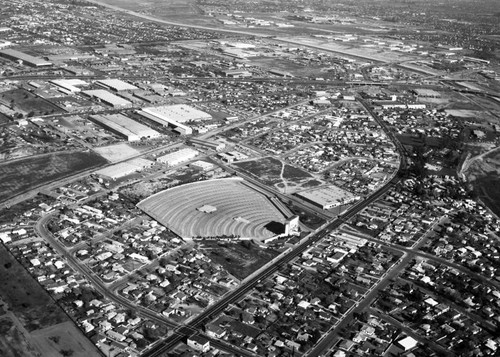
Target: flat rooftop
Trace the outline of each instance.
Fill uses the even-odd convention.
[[[126,134],[131,133],[138,136],[139,138],[143,137],[150,138],[155,138],[161,136],[158,132],[122,114],[109,114],[105,115],[91,115],[92,119],[106,126],[113,128],[121,133]]]
[[[13,59],[21,60],[26,63],[33,66],[37,67],[42,66],[48,66],[52,65],[52,63],[41,58],[32,56],[22,52],[12,49],[6,49],[0,51],[0,56]]]
[[[213,117],[211,115],[195,108],[184,104],[180,104],[176,105],[171,105],[156,107],[144,108],[143,111],[147,113],[151,114],[161,119],[165,120],[169,122],[173,121],[178,123],[182,123],[190,121],[205,120],[211,119]]]
[[[96,89],[98,90],[89,90],[82,92],[85,94],[91,97],[93,97],[97,98],[106,103],[115,107],[120,106],[127,106],[132,104],[131,102],[115,95],[105,90],[101,89]]]
[[[118,79],[106,79],[102,80],[98,80],[96,83],[111,89],[113,89],[117,91],[130,90],[135,90],[139,89],[137,87],[133,85]]]
[[[358,197],[347,191],[340,188],[336,186],[329,186],[313,190],[297,193],[297,195],[315,203],[323,207],[331,206],[331,207],[346,203],[347,203],[358,198]]]

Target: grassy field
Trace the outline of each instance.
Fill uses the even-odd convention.
[[[313,178],[313,176],[307,172],[299,168],[286,164],[284,168],[283,177],[288,180],[293,181],[301,181],[305,179]]]
[[[53,301],[48,294],[38,283],[12,256],[3,245],[0,245],[0,287],[1,285],[0,293],[3,299],[9,306],[11,310],[19,319],[28,331],[32,331],[43,328],[66,321],[67,317],[63,312]]]
[[[279,252],[269,249],[262,249],[249,241],[244,241],[232,243],[211,241],[206,240],[201,244],[204,253],[208,255],[210,259],[216,263],[221,265],[232,275],[239,279],[243,279],[250,275],[275,257],[279,255]]]
[[[280,175],[282,167],[282,163],[278,160],[271,157],[266,157],[257,160],[241,162],[235,163],[234,165],[241,169],[245,171],[249,174],[259,179],[263,182],[268,185],[273,185],[282,182]]]
[[[496,173],[495,173],[484,176],[478,177],[473,183],[474,189],[478,196],[495,214],[500,216],[500,179]]]
[[[24,336],[19,330],[14,323],[10,318],[4,318],[0,320],[0,356],[5,357],[22,357],[35,356],[34,352]]]
[[[47,183],[90,168],[104,165],[106,162],[103,158],[93,153],[87,152],[79,152],[75,153],[57,153],[36,157],[19,160],[0,165],[0,202],[40,185]]]
[[[81,332],[73,323],[68,321],[68,322],[63,323],[35,331],[31,334],[33,343],[40,352],[42,356],[62,356],[61,351],[72,351],[71,357],[97,357],[101,355],[96,348]]]
[[[0,114],[0,124],[4,124],[9,122],[10,121],[9,117],[1,113]]]

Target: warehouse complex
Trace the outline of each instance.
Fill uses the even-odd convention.
[[[129,141],[138,141],[142,138],[154,139],[160,137],[160,133],[144,125],[137,122],[122,114],[110,114],[106,115],[90,115],[91,120],[116,134],[125,138]]]
[[[178,133],[187,135],[192,134],[192,128],[185,124],[187,122],[207,120],[213,119],[211,115],[188,105],[180,104],[176,105],[170,105],[157,107],[145,108],[138,112],[143,117],[163,126],[173,126]]]
[[[202,139],[192,138],[189,142],[196,147],[199,147],[209,149],[216,151],[221,151],[226,147],[225,143],[223,143],[211,140],[206,140]]]
[[[100,80],[96,81],[97,84],[105,88],[117,91],[137,90],[138,88],[135,86],[121,80],[117,79],[103,79],[105,80]]]
[[[0,51],[0,56],[14,61],[21,61],[22,63],[32,67],[42,67],[53,66],[52,62],[46,61],[41,58],[32,56],[22,52],[12,49],[6,49]]]
[[[91,90],[83,91],[84,94],[90,97],[98,99],[103,102],[113,107],[126,107],[132,104],[131,102],[120,97],[105,90],[101,89]]]
[[[73,93],[77,93],[81,91],[81,90],[78,86],[86,86],[89,84],[88,83],[82,80],[78,79],[57,79],[48,81],[52,84],[56,85],[62,92]]]
[[[169,166],[174,166],[192,159],[196,157],[199,153],[198,151],[190,148],[186,148],[168,154],[157,158],[157,161],[161,163],[165,164]]]
[[[330,185],[332,186],[323,187],[318,189],[296,193],[296,195],[304,200],[322,208],[326,210],[353,202],[360,199],[360,197],[355,195],[336,186]]]
[[[192,162],[189,166],[196,169],[204,171],[208,171],[214,169],[216,166],[213,164],[205,161],[199,160],[198,161]]]
[[[113,181],[134,173],[139,172],[154,165],[154,162],[150,160],[139,158],[135,159],[113,165],[94,172],[99,176],[104,179]]]

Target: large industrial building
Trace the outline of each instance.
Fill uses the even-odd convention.
[[[195,138],[192,138],[189,142],[195,146],[196,147],[200,147],[210,149],[216,151],[221,151],[226,147],[225,143],[218,142],[216,141],[199,139]]]
[[[205,161],[199,160],[194,162],[193,162],[188,166],[204,171],[208,171],[214,169],[216,166],[213,164]]]
[[[88,83],[82,80],[78,79],[58,79],[54,80],[49,80],[50,83],[55,85],[60,88],[63,92],[76,93],[80,92],[81,90],[78,86],[86,86],[89,84]]]
[[[32,67],[42,67],[53,66],[52,62],[46,61],[41,58],[32,56],[16,50],[12,49],[5,49],[0,51],[0,56],[14,61],[20,61],[24,64],[28,65]]]
[[[147,138],[151,139],[160,137],[160,133],[142,124],[137,122],[122,114],[110,114],[106,115],[91,115],[90,119],[100,125],[116,134],[125,138],[129,141],[138,141],[142,138]]]
[[[169,105],[157,107],[145,108],[144,111],[157,116],[158,117],[165,120],[170,123],[172,121],[179,123],[183,123],[193,121],[197,121],[208,120],[213,119],[211,115],[195,108],[187,105],[181,104],[176,105]]]
[[[115,180],[143,170],[154,165],[153,161],[141,158],[137,158],[126,162],[116,164],[102,169],[95,172],[98,176],[104,179],[109,180]]]
[[[355,195],[336,186],[331,185],[331,186],[324,187],[317,189],[296,193],[296,195],[304,200],[322,208],[326,210],[346,204],[351,203],[355,201],[360,199],[360,197]]]
[[[182,135],[188,135],[192,134],[192,128],[186,125],[179,123],[168,122],[152,114],[146,112],[142,110],[136,112],[146,119],[151,121],[162,126],[167,127],[170,125],[174,127],[175,132],[176,131]]]
[[[199,153],[198,151],[190,148],[186,148],[168,154],[157,158],[157,161],[161,163],[167,164],[169,166],[174,166],[192,159],[196,157]]]
[[[211,115],[188,105],[180,104],[178,105],[171,105],[156,107],[145,108],[137,113],[144,117],[155,122],[156,123],[166,127],[169,126],[173,126],[178,133],[187,135],[192,134],[192,130],[189,126],[184,124],[187,122],[207,120],[212,119]]]
[[[96,90],[91,90],[83,91],[84,94],[90,97],[98,99],[103,102],[113,107],[124,107],[129,106],[132,104],[131,102],[102,89],[98,89]]]
[[[97,84],[104,87],[108,89],[111,89],[115,91],[137,90],[138,88],[137,87],[133,85],[118,79],[103,79],[105,80],[100,80],[96,81]]]

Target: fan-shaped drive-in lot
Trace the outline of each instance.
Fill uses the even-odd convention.
[[[244,184],[243,178],[230,178],[197,182],[179,186],[158,193],[138,203],[139,208],[183,238],[236,236],[242,238],[266,239],[275,235],[264,227],[271,222],[284,222],[285,218],[282,214],[267,197],[248,186]]]

